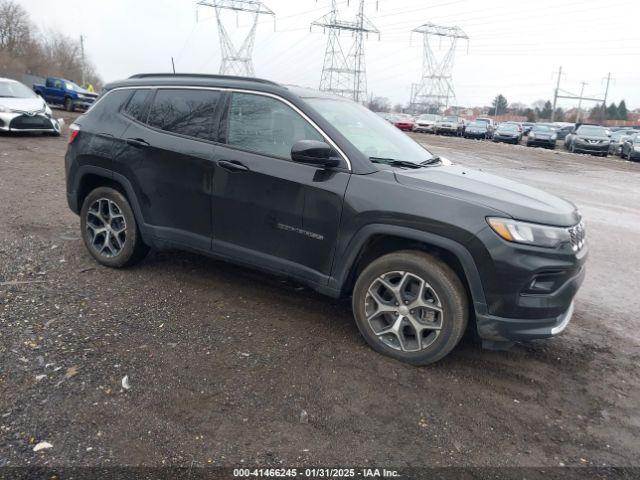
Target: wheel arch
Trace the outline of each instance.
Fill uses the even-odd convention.
[[[383,255],[400,250],[412,249],[426,252],[433,255],[442,260],[453,269],[460,279],[466,289],[475,313],[484,313],[488,310],[485,296],[478,270],[471,254],[463,245],[454,240],[430,233],[416,230],[410,228],[387,225],[369,225],[360,230],[351,241],[346,253],[343,255],[344,261],[339,264],[343,266],[334,275],[335,286],[343,296],[351,294],[355,281],[362,270],[373,261]]]
[[[82,166],[77,173],[76,178],[77,178],[74,191],[75,202],[76,208],[72,210],[79,214],[86,196],[94,189],[100,187],[108,187],[113,188],[123,194],[131,206],[139,229],[145,242],[150,238],[146,231],[143,215],[136,195],[132,185],[126,177],[106,169],[100,167],[90,166]]]

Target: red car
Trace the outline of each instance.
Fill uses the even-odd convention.
[[[401,130],[406,131],[412,131],[415,125],[414,118],[409,115],[397,115],[393,118],[392,122],[395,126]]]

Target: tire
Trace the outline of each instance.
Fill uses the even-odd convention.
[[[64,106],[66,111],[71,112],[72,112],[75,110],[74,106],[73,101],[71,98],[67,97],[65,100]]]
[[[98,187],[89,193],[83,203],[80,214],[82,238],[88,251],[100,264],[114,268],[120,268],[130,266],[142,260],[149,251],[149,247],[144,244],[131,207],[127,199],[121,192],[109,187]],[[109,224],[109,230],[104,233],[104,227]]]
[[[367,343],[377,352],[413,365],[426,365],[442,359],[458,344],[466,329],[468,321],[468,300],[466,292],[458,276],[442,261],[422,251],[405,250],[385,255],[375,260],[362,271],[355,284],[352,300],[352,306],[357,326]],[[419,305],[415,293],[421,285],[424,281],[423,295]],[[398,289],[401,293],[394,293],[385,286],[403,287]],[[400,333],[396,334],[389,329],[395,329]],[[421,330],[418,336],[415,326]],[[403,298],[408,300],[401,304]]]
[[[569,151],[572,153],[576,153],[575,148],[575,144],[571,143],[569,147]]]

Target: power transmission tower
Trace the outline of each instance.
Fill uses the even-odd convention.
[[[365,101],[367,93],[364,45],[365,34],[374,33],[379,35],[380,33],[370,20],[364,15],[364,8],[365,0],[360,0],[356,21],[347,21],[339,19],[336,0],[332,0],[331,12],[313,22],[310,26],[319,26],[329,30],[319,89],[350,98],[358,102]],[[346,55],[339,38],[341,30],[351,32],[353,37],[353,42]]]
[[[423,62],[421,80],[417,83],[413,83],[411,89],[410,110],[414,112],[432,109],[437,110],[448,107],[450,99],[455,98],[452,81],[452,71],[457,41],[461,39],[469,41],[468,37],[460,27],[448,27],[435,25],[427,22],[411,31],[423,35]],[[433,38],[438,37],[441,47],[444,43],[445,50],[444,55],[436,56],[432,47]]]
[[[219,74],[254,77],[254,70],[252,60],[252,55],[255,38],[258,19],[259,15],[268,15],[275,16],[275,13],[260,1],[254,0],[201,0],[196,4],[214,8],[218,29],[222,59]],[[221,11],[226,9],[238,12],[246,12],[251,15],[252,20],[250,29],[239,48],[234,45],[223,23],[221,16]]]

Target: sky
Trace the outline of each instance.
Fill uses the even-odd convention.
[[[539,0],[533,1],[497,0],[365,0],[365,16],[380,30],[380,37],[370,34],[365,45],[368,92],[373,95],[387,97],[393,103],[408,103],[411,87],[421,76],[423,54],[421,37],[410,30],[426,23],[459,27],[470,37],[468,42],[458,42],[452,73],[456,105],[473,106],[488,105],[499,92],[510,101],[527,104],[552,98],[560,66],[563,71],[560,88],[577,95],[585,81],[584,96],[603,98],[608,72],[612,76],[607,103],[624,99],[630,109],[640,108],[640,0]],[[196,6],[196,0],[66,0],[61,3],[48,0],[18,0],[42,31],[54,29],[73,37],[85,36],[86,53],[106,83],[138,73],[171,71],[171,56],[179,72],[218,73],[220,65],[220,48],[213,8]],[[275,18],[263,14],[258,24],[253,57],[256,76],[284,83],[318,88],[327,38],[321,28],[309,25],[330,11],[331,0],[262,0],[275,14]],[[234,41],[239,44],[250,23],[248,15],[227,11],[222,18]],[[340,19],[351,20],[355,18],[358,0],[337,0]],[[432,46],[435,56],[444,54],[446,45],[434,39]],[[558,105],[565,108],[578,106],[576,100],[559,100]],[[349,47],[352,37],[348,34],[340,36],[345,48]],[[583,107],[591,107],[592,103],[584,102]]]

